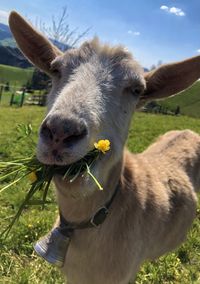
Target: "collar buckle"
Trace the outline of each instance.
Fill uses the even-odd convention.
[[[106,218],[108,214],[108,212],[109,212],[107,207],[104,206],[100,208],[94,215],[90,220],[90,224],[91,223],[93,227],[97,227],[101,224],[103,223]]]

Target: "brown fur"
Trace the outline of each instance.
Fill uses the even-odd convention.
[[[142,154],[134,155],[125,150],[123,166],[119,165],[118,172],[121,167],[120,187],[119,191],[113,203],[108,217],[103,225],[96,229],[91,230],[77,231],[72,241],[72,245],[66,257],[66,262],[63,270],[72,277],[71,283],[79,283],[80,279],[84,283],[103,283],[107,284],[114,283],[128,283],[131,279],[133,280],[140,265],[145,259],[154,259],[169,251],[173,250],[184,240],[193,220],[195,216],[197,198],[196,193],[200,188],[200,168],[199,164],[200,158],[200,136],[190,131],[172,131],[163,136]],[[109,196],[104,196],[104,201],[99,201],[98,196],[93,196],[88,204],[85,199],[84,204],[77,200],[76,204],[68,203],[74,208],[80,207],[84,210],[73,212],[73,219],[76,215],[77,221],[89,217],[101,204],[106,202]],[[115,189],[112,185],[116,179],[116,168],[114,176],[110,175],[107,187],[110,191]],[[66,203],[62,208],[66,207],[65,216],[70,217],[71,208]],[[78,258],[81,264],[80,266],[77,264]],[[192,149],[188,150],[192,142]],[[181,145],[178,149],[176,145]]]

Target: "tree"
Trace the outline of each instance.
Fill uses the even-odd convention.
[[[90,28],[88,28],[84,31],[80,33],[78,33],[78,28],[71,29],[70,24],[69,26],[68,19],[67,6],[66,6],[62,8],[62,10],[61,14],[57,16],[55,15],[52,16],[52,21],[50,25],[49,26],[44,22],[40,21],[36,21],[36,25],[39,30],[44,34],[62,51],[64,51],[70,48],[74,48],[77,43],[89,32]],[[44,73],[41,71],[37,69],[35,69],[33,75],[30,85],[32,89],[36,89],[40,90],[49,88],[50,81],[49,77]]]
[[[84,31],[80,33],[78,33],[78,28],[71,29],[71,28],[68,22],[68,18],[69,16],[67,12],[67,6],[64,6],[60,15],[57,16],[53,15],[52,17],[52,21],[50,26],[47,26],[45,22],[40,21],[39,26],[39,28],[43,34],[44,33],[60,50],[64,51],[68,49],[68,48],[72,48],[75,47],[78,42],[89,32],[90,28],[88,28]]]
[[[35,67],[33,74],[32,79],[29,85],[29,88],[36,90],[40,90],[47,89],[50,81],[49,77],[43,72],[36,68]]]

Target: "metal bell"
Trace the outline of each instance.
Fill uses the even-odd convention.
[[[70,234],[67,236],[61,233],[62,232],[58,229],[60,228],[55,228],[48,234],[36,242],[35,246],[34,244],[34,249],[39,256],[43,257],[46,261],[59,267],[61,267],[64,265],[65,257],[71,238]]]

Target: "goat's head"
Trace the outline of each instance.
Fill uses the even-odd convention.
[[[97,39],[92,40],[94,41],[84,43],[80,48],[68,51],[61,55],[56,57],[50,64],[50,70],[52,78],[52,89],[49,95],[48,102],[48,107],[49,111],[41,127],[38,149],[38,157],[43,163],[52,164],[69,164],[78,160],[94,148],[94,142],[100,139],[109,139],[112,145],[111,152],[121,153],[128,131],[128,127],[132,112],[137,104],[140,94],[145,90],[145,83],[142,70],[138,64],[134,61],[129,53],[120,47],[112,48],[100,45]]]
[[[137,105],[141,105],[147,100],[169,96],[181,91],[198,79],[200,71],[200,61],[199,57],[194,58],[178,63],[162,66],[154,71],[144,74],[142,69],[127,50],[121,47],[110,47],[106,45],[101,45],[97,39],[84,43],[79,49],[71,49],[63,53],[54,46],[45,38],[33,28],[20,16],[15,11],[10,14],[10,27],[21,50],[30,61],[52,77],[52,88],[48,100],[48,113],[41,126],[37,154],[40,161],[46,164],[71,164],[86,155],[94,146],[94,142],[100,139],[110,139],[112,150],[104,159],[111,159],[115,162],[121,159],[123,149],[128,133],[128,129],[132,114]]]

